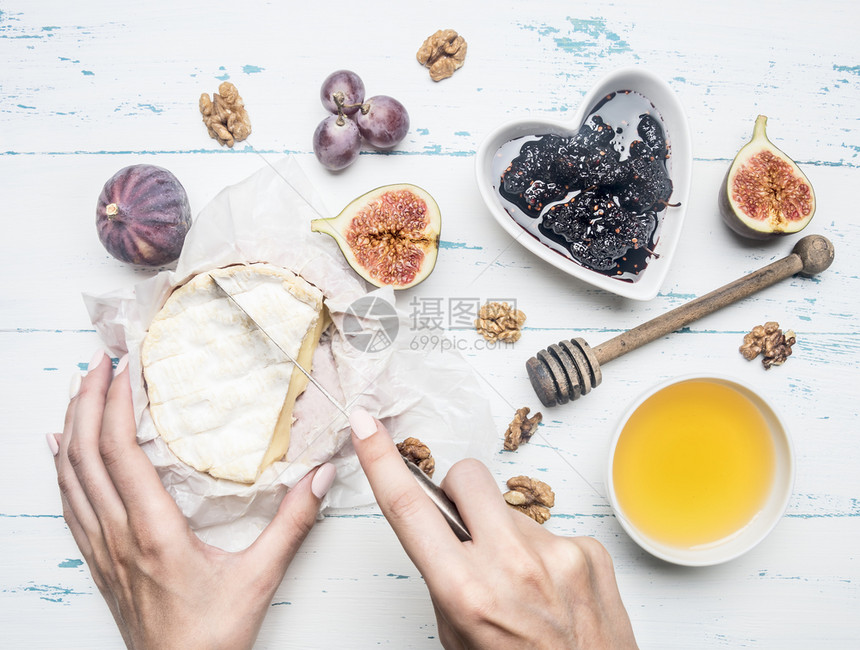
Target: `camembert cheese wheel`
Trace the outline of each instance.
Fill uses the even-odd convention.
[[[160,435],[181,461],[214,477],[252,484],[266,467],[285,455],[289,445],[293,405],[309,381],[263,333],[219,290],[210,276],[214,275],[245,310],[306,369],[310,369],[312,357],[323,327],[323,294],[315,287],[286,269],[267,264],[249,264],[218,269],[198,275],[172,293],[151,324],[142,346],[141,356],[152,418]]]

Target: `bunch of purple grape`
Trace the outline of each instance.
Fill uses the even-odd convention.
[[[313,136],[313,148],[318,161],[329,170],[338,171],[350,165],[359,156],[362,140],[379,149],[389,149],[397,145],[405,136],[409,128],[409,116],[404,106],[394,98],[384,95],[378,95],[365,100],[365,87],[360,77],[350,70],[339,70],[329,75],[322,84],[320,95],[323,106],[333,114],[322,121],[317,127]]]

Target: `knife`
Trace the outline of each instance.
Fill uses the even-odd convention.
[[[403,457],[405,463],[425,493],[434,503],[460,541],[470,541],[472,538],[455,505],[440,487],[435,484],[417,465]],[[349,413],[343,405],[287,351],[270,335],[268,331],[253,318],[236,299],[221,283],[216,276],[209,274],[215,285],[242,314],[295,366],[299,369],[318,390],[349,420]]]

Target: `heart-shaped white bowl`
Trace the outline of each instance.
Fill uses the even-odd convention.
[[[615,70],[606,76],[590,90],[571,119],[563,121],[524,119],[509,122],[497,128],[488,135],[479,147],[476,158],[477,183],[484,201],[499,224],[518,242],[533,253],[564,272],[600,288],[624,297],[639,300],[650,300],[656,296],[666,276],[680,236],[689,196],[692,161],[690,130],[685,113],[679,101],[667,83],[652,73],[637,67]],[[542,241],[532,232],[516,222],[505,206],[511,206],[499,195],[500,165],[507,165],[513,156],[499,150],[513,140],[527,136],[536,136],[551,133],[566,136],[574,135],[601,99],[617,91],[632,91],[647,98],[657,111],[664,127],[670,154],[667,165],[674,188],[670,200],[673,205],[658,214],[660,221],[653,251],[646,268],[639,272],[633,281],[611,277],[585,267]]]

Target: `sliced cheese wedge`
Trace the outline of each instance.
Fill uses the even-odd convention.
[[[284,456],[289,446],[293,405],[309,381],[235,305],[217,289],[209,274],[215,275],[250,315],[307,370],[324,326],[322,293],[302,278],[285,269],[267,264],[253,264],[223,268],[198,275],[173,292],[153,321],[142,346],[141,357],[153,421],[159,433],[179,459],[194,468],[216,477],[252,484],[266,467]]]

